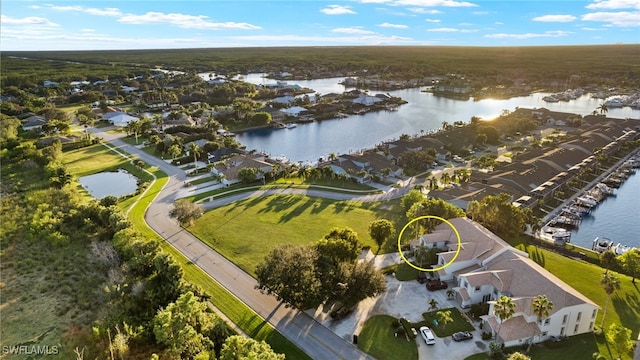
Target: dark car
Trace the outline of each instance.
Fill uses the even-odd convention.
[[[417,281],[421,284],[427,283],[426,282],[430,279],[426,276],[428,275],[424,272],[419,272],[417,276]]]
[[[428,282],[427,281],[426,287],[428,290],[433,291],[442,289],[446,289],[448,286],[446,282],[442,281],[433,280]]]
[[[460,332],[457,332],[452,335],[452,339],[455,341],[460,341],[469,340],[473,338],[473,336],[470,332],[464,331]]]

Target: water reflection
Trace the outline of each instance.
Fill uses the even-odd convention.
[[[397,111],[383,111],[351,116],[346,118],[298,125],[295,129],[262,130],[240,134],[237,140],[249,149],[267,152],[274,156],[283,155],[294,161],[315,161],[320,157],[327,157],[329,153],[348,153],[372,147],[382,142],[399,138],[401,134],[417,135],[440,128],[444,122],[452,123],[456,121],[468,122],[472,116],[488,119],[495,118],[504,110],[513,111],[516,107],[533,108],[544,107],[551,110],[586,115],[591,114],[603,101],[591,98],[589,94],[568,102],[546,103],[541,99],[549,93],[540,93],[508,99],[456,100],[435,96],[430,93],[421,92],[421,87],[390,91],[379,91],[371,90],[370,93],[387,93],[407,100],[408,104],[399,106]],[[288,81],[291,83],[310,88],[322,94],[341,93],[347,89],[338,83],[344,78]],[[639,118],[640,111],[627,108],[609,109],[608,116],[616,118]],[[263,78],[261,74],[244,74],[244,80],[256,84],[275,83],[275,80]]]

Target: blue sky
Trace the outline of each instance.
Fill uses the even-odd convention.
[[[0,27],[0,49],[5,50],[72,50],[279,46],[415,45],[490,46],[569,45],[593,44],[640,43],[640,0],[532,1],[395,0],[231,1],[159,1],[144,0],[122,1],[34,1],[3,0]]]

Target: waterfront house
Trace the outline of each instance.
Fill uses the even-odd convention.
[[[235,154],[219,163],[214,167],[212,169],[212,173],[224,175],[225,183],[230,184],[241,182],[238,178],[238,173],[241,169],[250,168],[257,169],[256,180],[261,178],[262,174],[266,174],[272,171],[273,165],[265,161],[263,155],[255,154]]]
[[[593,331],[594,324],[599,306],[529,258],[527,253],[517,250],[478,223],[466,218],[449,219],[461,237],[460,251],[455,256],[458,246],[457,237],[453,229],[446,224],[440,224],[432,233],[422,235],[416,243],[431,247],[437,247],[445,251],[438,254],[437,268],[454,261],[449,265],[436,273],[442,281],[454,281],[455,285],[456,301],[464,308],[474,304],[489,303],[489,313],[481,317],[483,324],[483,331],[492,333],[506,346],[524,345],[531,340],[535,343],[544,341],[553,336],[571,336]],[[501,321],[493,311],[495,301],[502,295],[510,297],[516,305],[515,314],[507,320]],[[539,295],[545,295],[554,305],[548,316],[539,322],[531,307],[533,299]]]

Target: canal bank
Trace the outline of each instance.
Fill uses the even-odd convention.
[[[640,247],[640,237],[636,236],[640,233],[640,219],[635,208],[640,204],[640,175],[636,172],[627,179],[619,188],[615,190],[613,195],[606,198],[600,203],[592,208],[589,213],[580,220],[578,226],[570,231],[572,245],[591,250],[593,241],[597,237],[607,237],[613,239],[616,244],[621,243],[629,246]],[[563,209],[573,204],[587,191],[594,188],[606,178],[624,166],[625,162],[632,158],[640,156],[640,150],[635,150],[618,161],[610,168],[567,199],[561,204],[543,217],[542,222],[546,225],[562,213]]]

